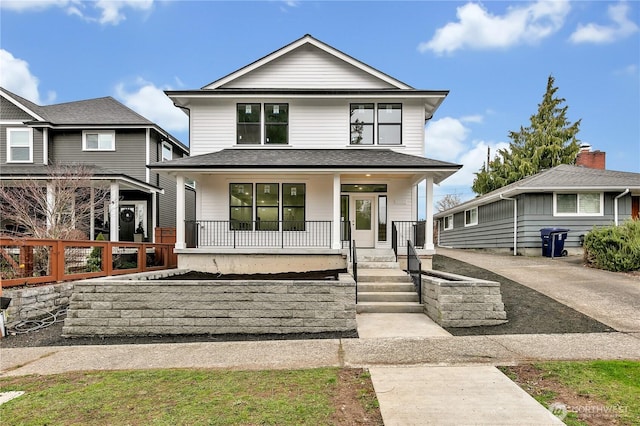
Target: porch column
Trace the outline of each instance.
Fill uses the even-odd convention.
[[[112,181],[110,185],[110,210],[109,214],[110,218],[109,220],[110,228],[109,232],[110,236],[109,241],[119,241],[119,185],[117,181]]]
[[[426,194],[425,198],[426,202],[425,211],[426,215],[425,232],[425,250],[434,250],[433,235],[433,209],[434,211],[433,202],[433,183],[434,185],[433,177],[426,177]]]
[[[175,249],[182,249],[186,248],[185,237],[185,180],[183,175],[177,175],[176,178],[176,238]]]
[[[340,205],[341,183],[339,174],[334,174],[333,179],[333,217],[332,248],[335,249],[342,249],[341,238],[341,226]]]

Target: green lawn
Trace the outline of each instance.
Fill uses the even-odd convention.
[[[624,425],[640,425],[640,361],[590,361],[588,362],[550,362],[533,364],[536,374],[529,373],[525,374],[517,367],[501,367],[503,371],[540,402],[547,407],[554,403],[563,403],[568,406],[568,413],[564,421],[567,425],[587,425],[613,419]]]
[[[358,401],[363,412],[375,416],[379,411],[368,373],[361,370],[346,376],[337,367],[289,371],[162,370],[103,372],[83,372],[46,376],[9,377],[0,379],[0,391],[25,391],[24,395],[0,406],[0,417],[3,425],[44,425],[63,424],[67,425],[108,424],[152,425],[311,425],[334,424],[337,403],[335,395],[345,388],[353,390],[353,398]]]

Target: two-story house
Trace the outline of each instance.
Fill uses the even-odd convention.
[[[91,171],[91,186],[110,192],[103,208],[96,208],[92,222],[83,226],[83,233],[92,240],[101,232],[111,241],[134,241],[135,230],[142,230],[144,238],[152,242],[155,227],[176,227],[176,179],[150,171],[146,166],[152,163],[174,160],[188,156],[190,150],[177,139],[154,123],[112,98],[108,97],[44,106],[38,105],[5,89],[0,87],[0,180],[3,186],[11,186],[23,180],[41,180],[44,188],[51,177],[49,168],[57,164],[80,164],[88,166]],[[186,217],[194,217],[195,193],[190,187],[182,189],[183,202],[180,209]],[[5,220],[2,224],[2,232],[20,228],[20,224],[9,223]]]
[[[462,166],[425,157],[425,125],[449,93],[444,90],[418,90],[306,34],[301,38],[258,60],[197,90],[166,91],[175,104],[189,114],[191,157],[151,165],[152,169],[176,177],[178,202],[182,204],[184,181],[194,180],[198,188],[195,222],[188,222],[178,208],[176,249],[180,267],[217,272],[271,272],[333,269],[344,265],[343,247],[354,240],[358,248],[390,249],[394,246],[405,247],[407,239],[419,240],[426,256],[433,253],[433,186],[457,171]],[[426,181],[426,226],[418,226],[418,185]]]

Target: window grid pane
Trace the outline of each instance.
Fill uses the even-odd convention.
[[[579,213],[584,214],[600,214],[600,194],[596,193],[583,193],[579,195]]]
[[[282,184],[283,202],[283,231],[305,231],[305,213],[306,191],[306,184],[299,184],[285,183]]]
[[[578,213],[577,206],[577,194],[557,194],[556,199],[556,209],[557,213],[572,214]]]
[[[355,145],[372,145],[374,142],[374,104],[350,104],[350,144]]]

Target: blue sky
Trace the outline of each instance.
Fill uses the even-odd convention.
[[[492,153],[508,144],[508,132],[527,125],[542,98],[549,74],[555,76],[559,96],[566,99],[569,121],[581,120],[579,139],[607,153],[607,169],[640,172],[640,3],[633,1],[470,1],[356,2],[270,1],[253,2],[193,1],[152,1],[3,0],[0,5],[0,85],[42,105],[107,96],[112,96],[188,143],[187,118],[163,95],[163,90],[197,89],[309,33],[324,42],[418,89],[450,90],[450,94],[427,126],[426,157],[464,164],[463,169],[436,189],[436,200],[448,193],[458,194],[464,201],[474,196],[470,188],[474,175],[486,158],[488,146]]]

